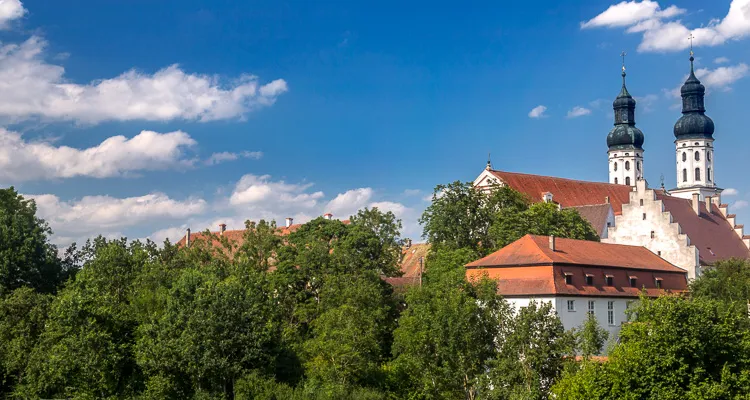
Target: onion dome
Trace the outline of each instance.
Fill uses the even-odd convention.
[[[690,60],[691,65],[690,74],[688,78],[681,88],[682,104],[682,116],[676,123],[674,127],[674,133],[676,140],[687,139],[713,139],[713,135],[715,127],[713,121],[705,113],[704,99],[705,95],[705,88],[695,75],[693,66],[694,58],[691,53]]]
[[[607,144],[610,150],[633,149],[641,149],[644,142],[644,136],[641,130],[635,127],[635,118],[634,120],[636,102],[634,98],[630,95],[626,87],[625,80],[626,75],[624,65],[622,75],[623,83],[621,91],[613,102],[614,116],[614,127],[609,133],[607,137]]]

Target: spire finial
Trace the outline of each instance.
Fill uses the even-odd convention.
[[[627,54],[625,51],[623,51],[621,52],[622,62],[622,68],[623,86],[625,83],[625,79],[626,73],[625,58]]]
[[[488,170],[492,169],[491,160],[491,153],[488,152],[488,158],[486,168]]]
[[[661,187],[663,189],[665,189],[664,180],[665,179],[663,174],[660,175]]]
[[[691,72],[693,72],[693,63],[694,59],[693,44],[694,36],[691,32],[688,38],[690,42],[690,56],[691,68]]]

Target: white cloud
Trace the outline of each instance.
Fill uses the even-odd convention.
[[[547,107],[543,105],[539,105],[539,106],[533,108],[527,115],[531,118],[541,118],[547,116],[544,114],[547,109]]]
[[[695,71],[695,76],[706,86],[707,91],[716,90],[726,91],[731,90],[731,85],[737,81],[747,76],[750,72],[750,68],[746,63],[742,63],[732,66],[724,66],[713,69],[705,68],[700,68]],[[665,92],[670,96],[676,98],[680,98],[681,94],[680,90],[682,83],[672,89]],[[687,79],[688,75],[684,75],[683,82]]]
[[[352,215],[356,214],[357,211],[365,207],[369,204],[374,192],[371,188],[359,188],[344,192],[339,194],[325,206],[326,211],[331,213],[340,218],[347,218]]]
[[[731,207],[734,209],[738,210],[741,209],[748,207],[750,204],[748,201],[742,200],[738,200],[734,202]]]
[[[737,189],[733,188],[727,188],[723,190],[721,194],[723,196],[735,196],[739,194],[739,192]]]
[[[571,110],[567,113],[567,118],[575,118],[588,115],[591,114],[591,110],[580,106],[576,106]]]
[[[718,64],[722,64],[727,63],[730,61],[727,57],[719,57],[715,59],[714,58],[714,63]]]
[[[114,136],[91,148],[79,149],[63,146],[57,146],[47,141],[30,142],[24,140],[20,134],[0,128],[0,178],[12,181],[22,181],[38,179],[68,178],[82,176],[101,178],[122,176],[139,171],[189,167],[193,162],[185,157],[185,150],[197,144],[187,133],[180,131],[161,133],[150,131],[144,131],[129,139],[123,136]]]
[[[251,174],[247,174],[240,179],[229,199],[229,204],[235,207],[240,207],[244,210],[259,213],[275,214],[278,210],[291,210],[295,212],[313,209],[318,205],[318,201],[324,197],[323,191],[306,192],[313,184],[289,184],[282,181],[272,181],[269,175],[258,176]]]
[[[240,152],[223,152],[213,153],[207,160],[206,158],[205,164],[210,165],[214,165],[230,161],[234,161],[241,158],[247,158],[256,160],[262,158],[263,153],[259,151],[244,151]]]
[[[403,193],[404,196],[418,196],[423,192],[419,189],[405,189]]]
[[[48,221],[55,234],[54,242],[68,244],[73,240],[81,240],[99,234],[107,234],[117,236],[122,229],[157,220],[182,219],[204,212],[208,206],[204,199],[191,198],[181,201],[172,199],[163,193],[152,193],[141,197],[118,198],[107,196],[86,196],[78,200],[64,201],[52,194],[28,195],[24,196],[35,200],[38,210],[38,215]]]
[[[109,120],[121,121],[134,120],[165,121],[179,119],[206,121],[222,119],[241,118],[252,110],[273,104],[278,96],[288,90],[285,80],[278,79],[266,84],[261,84],[256,76],[244,75],[229,85],[225,85],[215,76],[185,73],[178,65],[169,66],[151,74],[140,72],[133,69],[113,78],[96,80],[86,84],[71,83],[65,76],[64,67],[46,62],[43,56],[46,42],[37,35],[20,44],[10,44],[0,47],[0,85],[2,92],[0,99],[0,114],[15,120],[33,117],[94,123]]]
[[[646,0],[641,2],[633,1],[625,1],[611,6],[606,10],[592,19],[581,24],[582,29],[598,27],[625,28],[627,33],[642,33],[643,35],[638,51],[676,51],[683,50],[689,47],[690,43],[687,38],[691,33],[694,37],[693,46],[714,46],[721,45],[731,40],[738,40],[750,35],[750,0],[732,0],[728,12],[724,18],[711,20],[699,27],[691,30],[680,21],[669,20],[686,12],[673,5],[662,10],[658,2]]]
[[[9,23],[12,21],[22,17],[27,11],[19,0],[0,0],[0,29],[9,29]]]
[[[641,2],[633,1],[624,1],[611,6],[605,11],[588,21],[580,23],[582,29],[598,27],[623,27],[646,23],[650,21],[673,17],[684,13],[685,9],[680,9],[675,6],[671,6],[666,9],[662,10],[657,2],[653,1],[645,0]]]

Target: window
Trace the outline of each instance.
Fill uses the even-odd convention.
[[[695,142],[695,146],[699,146],[701,144],[699,142]]]
[[[607,287],[608,286],[614,286],[613,281],[613,276],[611,275],[606,275],[605,278]]]
[[[695,151],[694,155],[695,161],[700,161],[700,155],[698,151]]]
[[[625,182],[626,185],[631,185],[630,177],[626,177],[625,180],[626,184]]]
[[[661,251],[657,251],[657,255],[660,256],[661,256]]]
[[[629,161],[626,161],[625,164],[625,170],[629,170],[628,171],[630,170],[630,165]]]
[[[593,286],[593,275],[589,274],[586,274],[586,285],[591,286]]]
[[[709,166],[707,169],[707,175],[706,173],[707,178],[707,182],[711,182],[711,169]]]
[[[591,300],[589,300],[588,303],[588,314],[594,315],[595,311],[595,301]]]
[[[646,214],[647,213],[643,213],[642,215],[642,219],[645,220],[647,219]]]
[[[567,300],[567,310],[570,312],[574,312],[575,310],[575,301],[573,300]]]
[[[618,169],[618,164],[616,161],[614,164],[614,171],[617,171]]]
[[[711,152],[709,152],[711,151],[707,152],[707,160],[710,161],[711,161]]]
[[[641,161],[637,162],[636,167],[637,171],[639,171],[640,173],[641,169],[641,162],[639,162]]]
[[[655,231],[651,231],[650,234],[651,239],[654,239],[655,237]]]
[[[655,285],[657,289],[661,289],[662,287],[662,278],[655,278]]]
[[[608,308],[608,324],[611,325],[615,325],[614,310],[614,301],[608,301],[607,310]]]
[[[570,273],[565,273],[565,283],[569,285],[572,284],[572,274]]]
[[[687,170],[685,169],[683,169],[683,182],[687,182]]]
[[[642,199],[640,199],[640,206],[643,206],[644,204],[644,200]]]
[[[700,173],[700,168],[695,168],[695,179],[696,181],[700,181],[701,180]]]
[[[686,161],[687,157],[686,152],[683,152],[682,155],[682,161]]]
[[[618,184],[618,180],[617,176],[614,180],[614,183],[617,184]]]
[[[637,277],[633,276],[630,276],[629,280],[631,288],[632,287],[637,287]]]

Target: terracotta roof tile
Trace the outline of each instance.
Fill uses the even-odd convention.
[[[600,237],[602,237],[607,227],[607,221],[611,207],[611,204],[600,204],[596,205],[586,205],[569,207],[577,210],[580,215],[589,222]]]
[[[700,215],[696,215],[693,209],[691,200],[667,195],[660,191],[656,191],[657,199],[663,202],[665,210],[671,213],[674,221],[680,225],[682,232],[690,238],[690,243],[698,248],[701,264],[710,265],[719,260],[730,258],[750,258],[750,250],[743,242],[723,215],[719,211],[714,209],[709,213],[704,202],[700,202]]]
[[[553,177],[491,170],[491,173],[510,187],[528,196],[534,201],[541,201],[541,192],[552,192],[554,201],[564,207],[570,207],[586,205],[603,204],[607,196],[615,214],[621,214],[623,204],[629,203],[629,195],[632,190],[630,186],[596,182],[592,182]]]
[[[420,259],[424,260],[431,247],[428,243],[419,243],[417,244],[413,244],[409,247],[404,247],[402,250],[401,270],[403,273],[402,277],[408,278],[420,276],[421,269],[424,265],[420,265]]]

